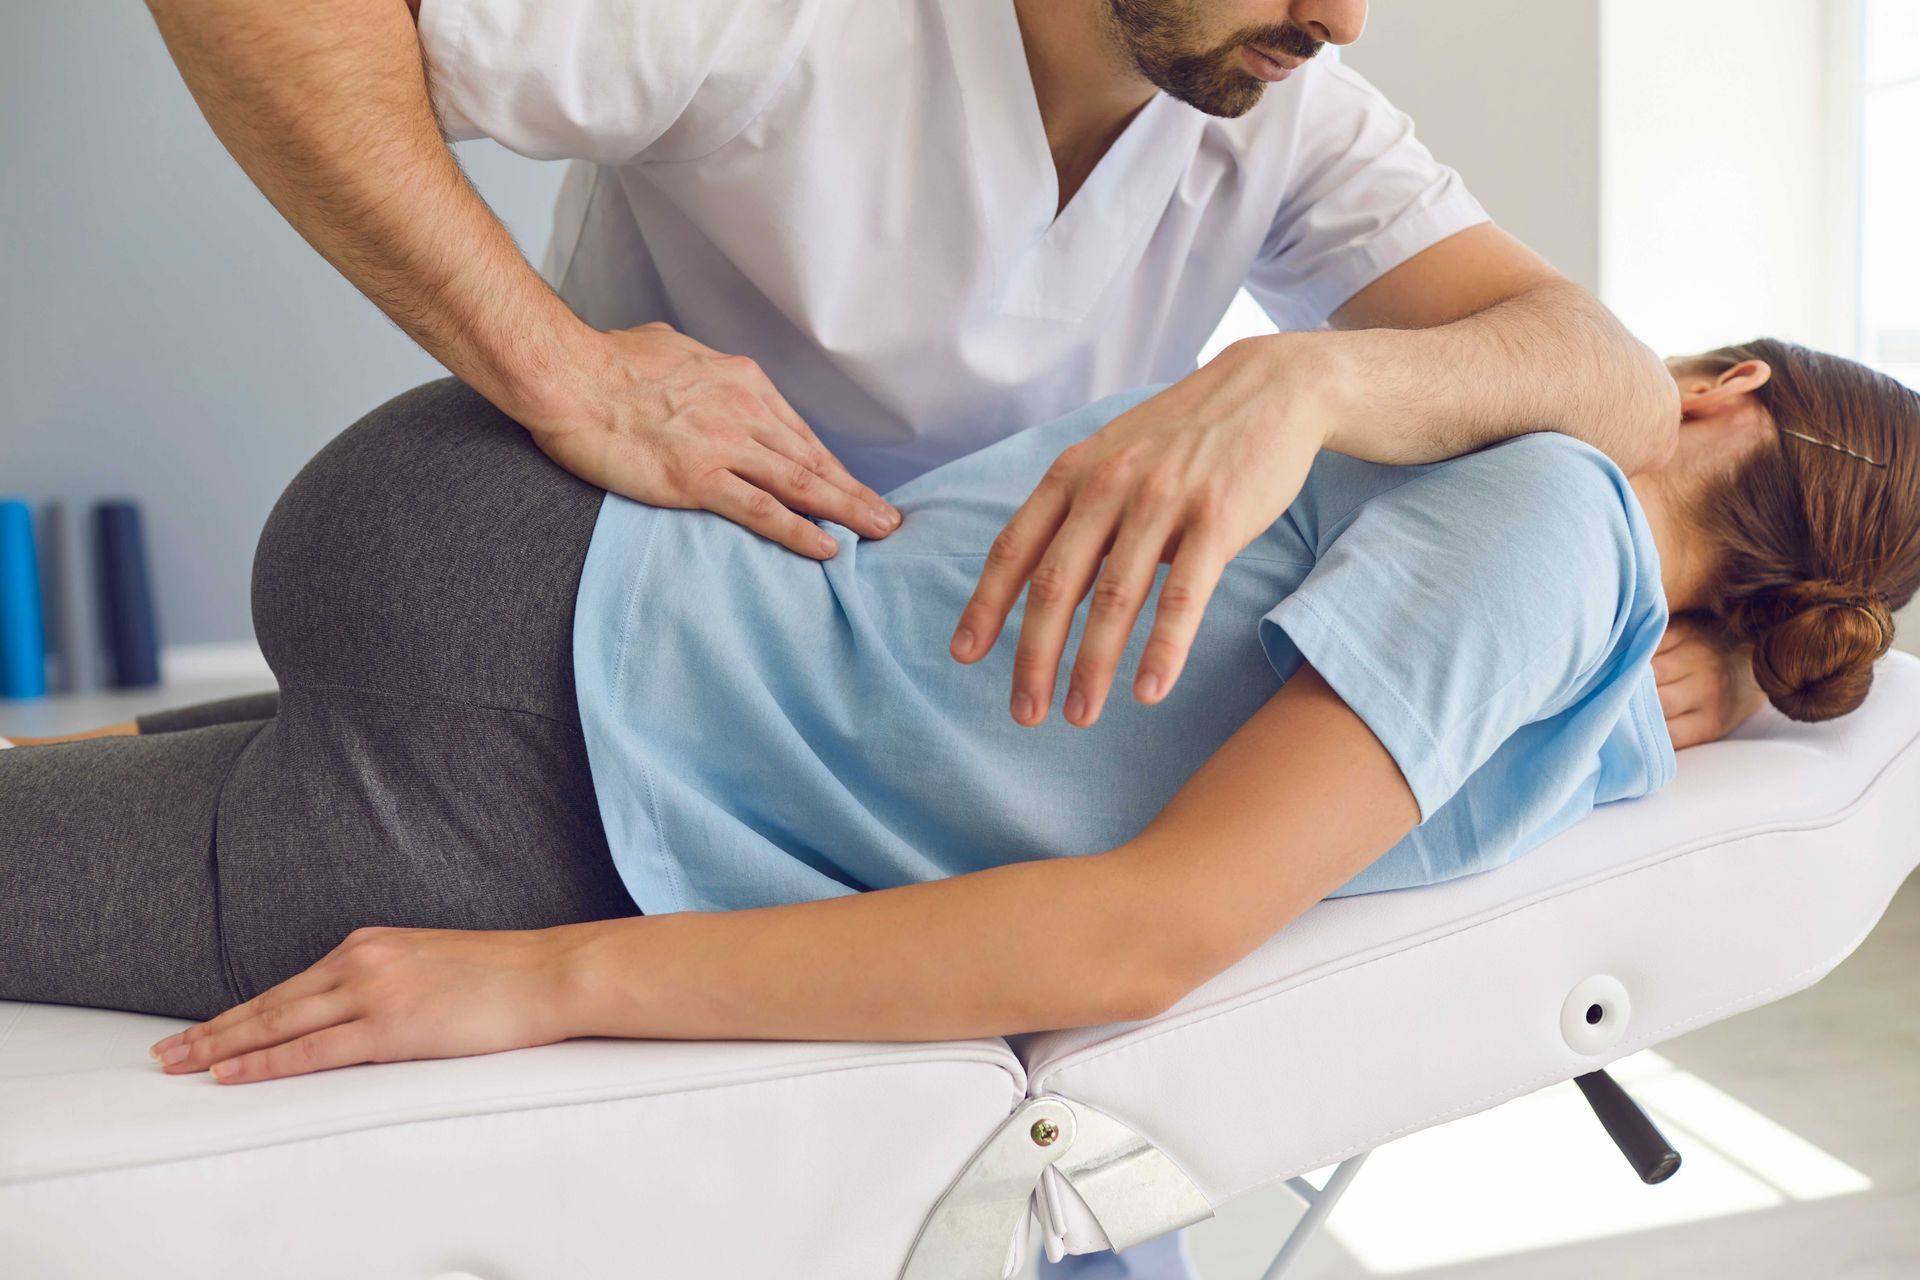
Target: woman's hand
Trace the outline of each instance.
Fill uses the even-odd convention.
[[[567,1038],[562,944],[557,930],[487,931],[373,927],[356,929],[337,948],[303,972],[216,1017],[158,1041],[150,1050],[170,1075],[211,1069],[215,1079],[227,1083],[260,1081],[360,1063],[466,1056],[545,1044]]]
[[[1337,373],[1316,363],[1316,348],[1277,336],[1235,343],[1205,366],[1064,451],[995,540],[978,584],[957,625],[950,653],[967,664],[989,653],[1024,586],[1028,597],[1016,653],[1010,709],[1016,722],[1031,726],[1045,719],[1074,615],[1090,588],[1094,592],[1064,708],[1067,721],[1083,728],[1097,721],[1126,643],[1162,562],[1171,561],[1134,683],[1135,698],[1152,705],[1166,696],[1178,678],[1207,604],[1226,563],[1284,513],[1298,493],[1317,452],[1328,441],[1331,424],[1319,407],[1316,390]]]
[[[1673,747],[1677,750],[1719,739],[1755,712],[1766,700],[1752,674],[1750,646],[1727,649],[1698,625],[1684,618],[1672,620],[1652,659],[1659,697]]]
[[[719,353],[659,322],[617,332],[586,331],[569,357],[562,388],[545,393],[543,404],[509,406],[543,451],[561,467],[590,483],[651,506],[707,509],[802,554],[817,559],[830,558],[838,548],[833,538],[799,513],[829,519],[871,538],[882,538],[900,524],[900,515],[872,489],[856,480],[826,448],[750,358]]]

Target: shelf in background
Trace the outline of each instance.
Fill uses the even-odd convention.
[[[243,645],[179,646],[162,651],[162,684],[142,689],[97,689],[74,693],[56,693],[32,700],[0,700],[0,737],[43,737],[83,731],[125,721],[150,711],[274,689],[275,679],[255,646]]]

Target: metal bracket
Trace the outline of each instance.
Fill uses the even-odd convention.
[[[962,1170],[924,1222],[903,1269],[900,1280],[1003,1280],[1016,1253],[1015,1233],[1026,1223],[1031,1197],[1045,1169],[1052,1166],[1080,1196],[1116,1250],[1214,1216],[1210,1202],[1167,1155],[1121,1121],[1086,1104],[1053,1094],[1028,1099],[999,1126]]]

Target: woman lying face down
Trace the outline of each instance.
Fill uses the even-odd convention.
[[[962,666],[945,645],[995,535],[1059,452],[1150,392],[1115,396],[930,471],[887,495],[906,520],[881,542],[828,523],[841,554],[807,561],[707,512],[652,509],[599,493],[558,470],[479,397],[449,381],[407,393],[342,434],[296,478],[268,521],[255,562],[255,628],[282,687],[275,709],[190,709],[147,719],[140,734],[1,753],[0,942],[0,997],[101,1005],[207,1020],[155,1046],[167,1069],[244,1082],[358,1062],[487,1052],[578,1036],[936,1040],[1141,1018],[1160,1012],[1322,898],[1423,884],[1501,866],[1603,804],[1647,794],[1672,778],[1673,756],[1650,663],[1673,612],[1696,615],[1750,653],[1757,684],[1790,717],[1821,720],[1858,707],[1919,569],[1915,393],[1861,366],[1784,343],[1761,341],[1669,364],[1682,391],[1681,441],[1667,466],[1630,480],[1591,447],[1545,432],[1423,467],[1388,467],[1323,453],[1290,510],[1227,565],[1173,690],[1152,705],[1114,697],[1090,727],[1008,720],[1009,642]]]
[[[1670,610],[1701,613],[1735,643],[1751,646],[1752,671],[1761,691],[1785,715],[1804,722],[1830,719],[1859,707],[1871,684],[1872,663],[1891,645],[1894,612],[1908,602],[1920,580],[1920,482],[1912,458],[1920,397],[1866,366],[1790,344],[1760,341],[1667,362],[1683,394],[1683,421],[1675,456],[1659,470],[1634,478],[1635,492],[1657,530]]]

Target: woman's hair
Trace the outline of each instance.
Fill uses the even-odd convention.
[[[1710,610],[1736,642],[1751,643],[1754,676],[1774,706],[1796,721],[1821,721],[1845,714],[1861,705],[1871,684],[1873,664],[1892,644],[1894,611],[1905,605],[1920,585],[1920,393],[1858,362],[1775,339],[1763,338],[1703,353],[1697,360],[1727,367],[1752,358],[1768,363],[1772,376],[1753,393],[1779,430],[1779,446],[1756,449],[1708,499],[1703,518],[1723,548]]]

